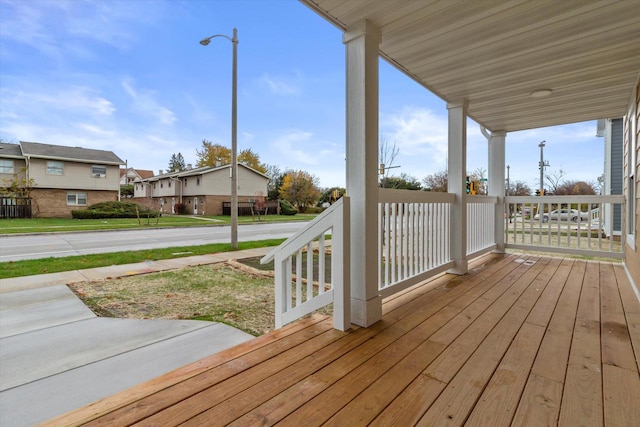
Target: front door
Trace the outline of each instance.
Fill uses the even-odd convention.
[[[193,214],[196,215],[198,214],[198,198],[196,197],[194,197],[193,202]]]

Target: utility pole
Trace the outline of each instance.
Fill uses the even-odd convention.
[[[543,140],[543,141],[539,143],[540,151],[540,160],[539,164],[540,174],[540,195],[544,195],[544,168],[550,166],[549,161],[545,162],[544,160],[543,149],[545,146],[545,140]]]
[[[506,187],[506,195],[509,196],[510,194],[510,180],[509,175],[510,171],[510,167],[511,166],[507,165],[507,170]]]

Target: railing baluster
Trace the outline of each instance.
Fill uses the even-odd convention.
[[[296,306],[299,306],[302,302],[302,249],[299,249],[296,255],[296,270],[295,274],[296,278]]]
[[[307,278],[306,276],[307,282],[307,296],[306,301],[312,300],[313,296],[313,275],[314,277],[313,270],[314,263],[313,248],[313,242],[309,242],[307,245]]]
[[[320,237],[318,243],[318,255],[319,253],[318,262],[318,293],[322,295],[326,290],[325,269],[326,261],[325,236],[323,232]],[[333,257],[333,253],[331,256]]]

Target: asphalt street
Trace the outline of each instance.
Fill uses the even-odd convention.
[[[202,227],[161,228],[154,229],[83,232],[73,232],[12,236],[0,236],[0,262],[14,261],[50,257],[61,257],[90,254],[197,245],[230,242],[230,226],[210,226]],[[238,230],[238,241],[262,240],[276,238],[288,238],[308,223],[306,222],[292,222],[290,223],[263,223],[239,225]]]

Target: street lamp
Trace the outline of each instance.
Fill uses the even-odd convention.
[[[232,74],[232,116],[231,123],[232,153],[231,176],[231,245],[233,249],[238,249],[238,205],[237,182],[237,90],[237,49],[238,41],[236,28],[233,28],[233,37],[221,34],[214,35],[206,38],[200,41],[200,45],[207,46],[214,37],[222,37],[227,39],[232,43],[233,47]]]

